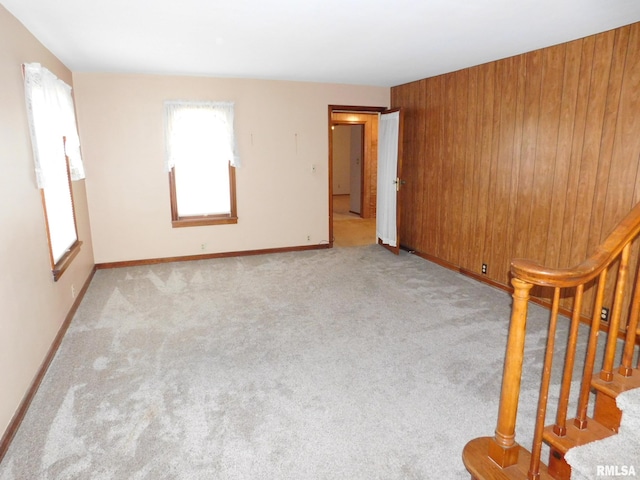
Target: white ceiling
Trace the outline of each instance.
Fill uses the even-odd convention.
[[[640,21],[640,0],[54,0],[0,0],[2,4],[72,71],[83,72],[154,73],[292,80],[391,86],[452,71],[571,40]]]

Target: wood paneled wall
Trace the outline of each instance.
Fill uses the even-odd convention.
[[[546,49],[391,88],[391,105],[405,110],[404,151],[404,178],[407,182],[400,198],[402,204],[401,237],[405,246],[454,266],[480,274],[483,262],[488,265],[487,279],[508,286],[511,258],[529,258],[554,267],[573,266],[586,258],[640,198],[640,23],[635,24]]]

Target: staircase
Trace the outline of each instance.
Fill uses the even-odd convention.
[[[631,469],[640,478],[640,447],[638,443],[640,428],[640,373],[638,356],[640,304],[640,276],[638,272],[640,221],[640,203],[623,220],[589,258],[573,268],[563,269],[549,268],[527,260],[514,260],[511,265],[512,283],[514,289],[511,319],[504,366],[497,424],[494,436],[472,439],[464,448],[463,461],[473,480],[485,480],[609,478],[605,474],[628,475]],[[551,292],[551,312],[532,444],[527,449],[516,442],[516,423],[523,364],[528,302],[533,288],[538,292]],[[557,327],[562,309],[570,312],[569,334],[566,347],[557,402],[549,402]],[[580,327],[585,328],[589,328],[586,354],[580,359],[576,352]],[[617,449],[623,458],[603,459],[592,452],[613,452],[606,446],[614,443],[626,445]],[[577,386],[575,398],[575,415],[569,414],[572,383]],[[610,306],[610,316],[604,324],[601,318],[605,304]],[[543,444],[547,445],[549,452],[546,464],[541,458]],[[549,425],[545,425],[548,415],[555,417]]]
[[[618,434],[610,436],[603,440],[590,443],[571,449],[567,454],[565,458],[571,466],[574,480],[586,480],[607,477],[611,478],[620,477],[640,477],[640,388],[621,393],[616,399],[617,406],[622,412],[622,420],[620,424]]]

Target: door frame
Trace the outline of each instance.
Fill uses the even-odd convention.
[[[329,245],[331,249],[334,243],[333,226],[333,134],[332,126],[337,125],[351,125],[362,124],[363,122],[356,119],[352,121],[346,120],[333,120],[333,113],[339,113],[368,114],[381,113],[387,111],[389,107],[363,106],[328,105],[328,136],[329,142],[328,165],[328,171],[329,221]],[[365,144],[371,140],[367,137],[366,128],[363,128],[363,150]],[[364,169],[364,164],[368,159],[363,158],[362,163]],[[364,187],[361,191],[361,196],[364,195]],[[361,200],[361,212],[364,206]],[[362,180],[364,183],[364,175]]]

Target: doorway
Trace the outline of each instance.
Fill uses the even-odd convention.
[[[362,194],[364,143],[364,124],[341,124],[333,126],[333,180],[334,211],[339,210],[345,210],[362,218]],[[336,207],[336,198],[340,204]]]
[[[351,107],[329,106],[329,225],[331,245],[342,246],[366,245],[376,243],[376,216],[378,113],[384,111],[385,107]]]
[[[332,177],[333,189],[333,233],[334,245],[339,247],[375,244],[376,236],[376,217],[369,212],[369,218],[363,218],[363,199],[364,157],[364,123],[357,124],[340,124],[332,126],[333,144],[333,173]]]

